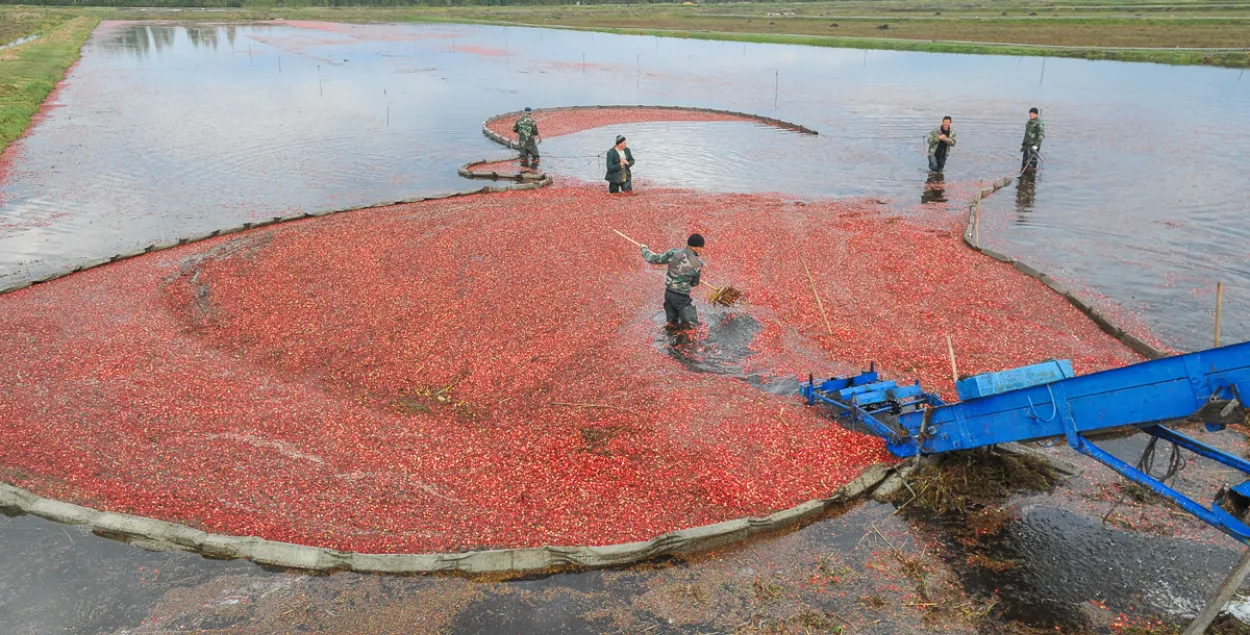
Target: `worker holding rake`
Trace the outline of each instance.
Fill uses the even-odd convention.
[[[705,244],[704,237],[695,232],[688,238],[686,247],[681,249],[676,248],[670,249],[661,254],[654,253],[644,244],[640,246],[642,256],[650,264],[668,264],[665,284],[666,288],[663,305],[668,325],[675,328],[686,326],[695,326],[699,324],[697,310],[690,296],[692,288],[699,285],[701,273],[704,263],[699,256]]]
[[[702,279],[703,262],[700,255],[705,243],[703,236],[697,233],[689,236],[686,249],[670,249],[662,254],[651,252],[647,246],[638,242],[616,229],[611,230],[618,235],[641,249],[644,259],[653,264],[668,264],[664,307],[668,325],[674,327],[699,324],[697,312],[690,298],[690,292],[693,287],[703,284],[711,290],[708,299],[709,304],[721,307],[735,307],[744,297],[744,293],[729,284],[719,287]]]

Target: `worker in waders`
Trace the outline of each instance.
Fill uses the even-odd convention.
[[[1034,107],[1029,110],[1029,119],[1026,126],[1021,148],[1022,156],[1021,173],[1030,170],[1034,170],[1038,167],[1040,147],[1045,136],[1044,125],[1040,117],[1039,109]]]
[[[934,172],[942,172],[951,147],[956,144],[956,136],[951,124],[953,119],[949,116],[945,116],[940,127],[933,129],[927,136],[929,171]]]
[[[605,179],[609,184],[609,193],[632,192],[632,176],[631,169],[635,162],[631,151],[626,144],[626,137],[618,136],[614,147],[607,152],[606,159],[606,172]]]
[[[532,108],[526,107],[522,115],[514,124],[513,131],[518,137],[518,143],[521,153],[521,167],[526,168],[532,167],[538,169],[540,157],[537,145],[540,140],[538,126],[531,116]]]
[[[688,238],[686,247],[682,249],[670,249],[661,254],[654,253],[645,245],[641,246],[642,257],[650,264],[667,264],[666,287],[663,305],[668,326],[674,328],[699,325],[699,321],[696,308],[693,304],[690,294],[692,288],[700,284],[701,271],[704,265],[700,255],[705,243],[704,238],[696,233]]]

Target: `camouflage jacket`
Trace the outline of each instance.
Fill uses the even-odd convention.
[[[1035,146],[1040,147],[1041,143],[1045,136],[1044,125],[1040,117],[1029,120],[1026,124],[1025,132],[1021,147],[1022,151],[1027,150]]]
[[[525,114],[514,123],[513,132],[518,134],[518,141],[520,145],[525,145],[539,135],[538,127],[536,123],[529,114]]]
[[[939,144],[943,142],[939,138],[941,134],[947,134],[947,154],[956,143],[956,135],[953,127],[945,133],[942,130],[940,126],[930,132],[927,137],[928,151],[928,155],[932,156],[936,155]]]
[[[704,263],[694,251],[688,247],[670,249],[661,254],[656,254],[643,245],[641,251],[642,255],[647,262],[654,264],[667,264],[666,283],[666,288],[677,293],[689,295],[692,288],[699,285],[701,273]]]

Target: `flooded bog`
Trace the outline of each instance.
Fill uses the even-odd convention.
[[[466,188],[454,172],[461,162],[504,154],[479,134],[478,124],[497,113],[544,106],[636,103],[722,108],[763,114],[807,125],[823,135],[807,139],[746,123],[635,124],[584,132],[543,145],[553,168],[588,179],[600,178],[597,160],[618,132],[636,138],[637,176],[661,184],[723,191],[878,197],[904,209],[928,200],[965,200],[974,183],[1014,172],[1027,108],[1038,105],[1048,126],[1041,174],[1014,197],[1007,191],[987,200],[983,240],[1107,298],[1179,348],[1198,348],[1207,342],[1214,281],[1228,285],[1225,338],[1245,336],[1250,274],[1245,268],[1244,219],[1250,198],[1243,185],[1250,159],[1249,87],[1235,70],[1103,62],[810,48],[464,25],[347,25],[275,22],[246,25],[103,24],[95,33],[45,121],[7,154],[8,177],[0,186],[0,282],[38,277],[74,263],[169,239],[298,210],[324,210]],[[953,115],[959,143],[948,162],[941,197],[928,180],[921,139],[946,114]]]
[[[1040,107],[1047,125],[1041,172],[985,199],[980,241],[1053,274],[1179,350],[1207,347],[1214,281],[1225,282],[1224,340],[1250,336],[1245,174],[1250,170],[1250,83],[1231,70],[1098,62],[825,49],[464,25],[350,25],[278,21],[252,24],[103,23],[40,122],[0,162],[0,285],[37,278],[146,245],[270,218],[471,189],[456,167],[473,160],[507,161],[512,154],[481,135],[482,123],[503,111],[589,104],[676,105],[759,113],[819,130],[806,136],[740,119],[610,120],[548,135],[541,150],[555,187],[396,206],[270,227],[127,261],[0,297],[3,478],[46,495],[228,531],[349,549],[407,551],[643,540],[676,528],[779,509],[822,495],[886,456],[877,442],[837,428],[793,402],[793,378],[880,363],[888,373],[947,389],[946,333],[952,334],[963,371],[998,370],[1052,356],[1070,357],[1080,373],[1137,359],[1046,288],[960,243],[966,201],[981,183],[1015,172],[1027,108]],[[890,507],[869,504],[801,530],[682,564],[491,585],[461,580],[329,576],[329,581],[141,553],[27,518],[0,521],[15,573],[0,577],[0,611],[28,632],[166,632],[172,629],[275,628],[276,615],[312,628],[388,631],[414,620],[395,600],[434,616],[428,632],[703,632],[747,625],[868,632],[977,632],[995,589],[934,554],[941,544]],[[1123,569],[1115,585],[1152,575],[1175,587],[1207,579],[1189,569],[1171,577],[1159,571],[1179,557],[1221,567],[1229,552],[1104,529],[1077,505],[1026,509],[1011,527],[1011,553],[1031,563],[1012,584],[1035,589],[1134,553],[1151,562]],[[659,333],[660,274],[611,228],[663,249],[696,230],[709,235],[709,274],[747,291],[742,310],[710,310],[694,344]],[[603,192],[603,154],[621,133],[634,151],[638,196],[613,199]],[[960,139],[941,178],[928,174],[921,138],[950,114]],[[68,592],[77,583],[92,590],[61,624],[31,613]],[[1075,584],[1046,596],[1060,614],[1098,595],[1095,588]],[[1068,614],[1052,622],[1009,604],[1010,616],[1044,627],[1080,621]],[[1077,545],[1068,560],[1044,562],[1058,539]],[[1164,613],[1194,600],[1186,595],[1150,603]],[[94,573],[75,577],[80,557]]]

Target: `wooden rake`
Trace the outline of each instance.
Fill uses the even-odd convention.
[[[707,301],[711,304],[726,307],[736,306],[743,297],[743,293],[735,288],[731,285],[717,286],[713,285],[708,279],[701,277],[701,282],[710,288],[711,292],[708,297]],[[612,231],[631,243],[641,248],[641,244],[618,230],[612,228]]]

